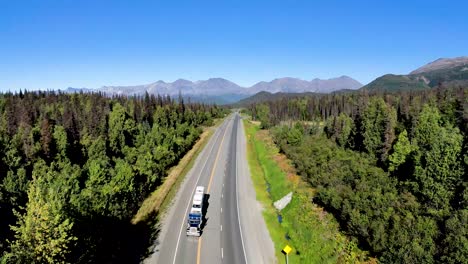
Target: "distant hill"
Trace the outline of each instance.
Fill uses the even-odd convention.
[[[305,97],[309,96],[313,96],[320,95],[317,93],[308,92],[302,93],[282,93],[284,92],[273,93],[262,91],[250,97],[241,100],[232,105],[238,107],[243,107],[256,103],[260,103],[268,101],[275,101],[283,99],[291,99]]]
[[[236,102],[245,98],[249,95],[232,94],[210,95],[206,94],[208,95],[188,95],[182,96],[185,100],[189,100],[193,102],[199,102],[212,104],[225,105],[231,104],[232,102]]]
[[[421,67],[413,71],[407,75],[399,75],[387,74],[376,79],[362,88],[370,91],[377,90],[393,91],[429,89],[441,85],[447,86],[468,85],[468,57],[458,57],[456,58],[442,58]]]
[[[242,87],[228,80],[221,78],[212,78],[205,80],[193,82],[188,80],[181,79],[171,82],[158,81],[150,84],[126,86],[104,86],[98,89],[76,88],[68,88],[66,92],[74,93],[79,92],[101,92],[111,95],[144,95],[145,93],[175,96],[181,95],[185,98],[190,98],[194,101],[224,104],[228,104],[233,103],[262,91],[267,91],[273,93],[281,92],[290,93],[317,92],[322,93],[328,93],[344,89],[349,89],[354,90],[363,87],[361,83],[347,76],[343,76],[326,80],[316,79],[309,81],[289,77],[276,79],[269,82],[260,82],[250,87]]]
[[[424,81],[412,78],[406,75],[402,75],[386,74],[386,75],[379,77],[361,89],[374,90],[381,90],[394,91],[407,90],[411,89],[416,90],[426,89],[430,88]]]
[[[453,66],[451,67],[445,68],[414,74],[409,75],[411,77],[424,82],[430,87],[434,87],[440,84],[447,86],[456,85],[468,85],[468,61],[466,64]]]
[[[417,69],[411,72],[412,75],[430,72],[438,70],[441,70],[453,68],[459,66],[464,66],[468,65],[468,56],[462,56],[464,57],[448,58],[440,58]]]

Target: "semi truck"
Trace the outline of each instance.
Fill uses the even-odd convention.
[[[203,213],[204,199],[205,195],[204,192],[204,187],[202,186],[197,186],[195,190],[195,193],[192,201],[192,205],[188,216],[187,230],[186,231],[187,236],[198,236],[198,238],[201,234],[201,227],[203,223]]]

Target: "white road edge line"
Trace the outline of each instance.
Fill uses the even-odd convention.
[[[185,221],[185,217],[192,202],[191,197],[193,197],[196,187],[197,186],[195,186],[190,197],[189,202],[187,206],[185,215],[182,220],[181,227],[179,233],[178,239],[176,245],[176,247],[174,255],[173,264],[175,264],[177,255],[178,247],[180,240]],[[209,154],[198,176],[197,181],[197,185],[204,169],[209,159]],[[209,153],[211,153],[214,148],[216,140],[215,140]],[[220,132],[218,136],[222,134]]]
[[[238,221],[241,239],[245,262],[246,264],[248,263],[247,260],[244,242],[243,239],[242,230],[240,221],[239,204],[238,185],[238,148],[236,147],[236,189],[236,199],[237,205]],[[239,133],[239,126],[240,122],[239,121],[238,126],[236,138],[236,145],[238,141],[237,141]]]

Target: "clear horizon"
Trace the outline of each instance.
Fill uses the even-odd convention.
[[[142,1],[135,3],[124,1],[43,1],[33,0],[26,2],[13,1],[0,4],[3,12],[0,18],[0,91],[36,90],[40,89],[93,88],[147,84],[161,80],[171,82],[180,78],[195,81],[218,77],[227,79],[243,87],[249,87],[260,81],[270,81],[276,78],[292,77],[310,81],[315,78],[328,79],[345,75],[365,84],[384,74],[405,74],[434,60],[468,55],[468,17],[464,14],[468,4],[463,1],[410,1],[386,1],[377,3],[373,1],[330,1],[315,3],[296,1],[289,3],[282,1],[229,2],[211,1],[196,2],[176,1],[169,3]]]

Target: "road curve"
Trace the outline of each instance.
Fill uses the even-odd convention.
[[[235,113],[229,116],[217,129],[196,160],[193,167],[188,173],[161,224],[161,231],[153,249],[153,254],[143,262],[148,264],[157,263],[206,263],[210,264],[225,263],[274,263],[274,257],[273,246],[261,214],[261,209],[255,199],[255,194],[248,170],[245,152],[245,137],[239,115]],[[205,225],[201,237],[187,237],[185,233],[188,212],[195,189],[198,185],[204,186],[208,197],[208,202]]]

